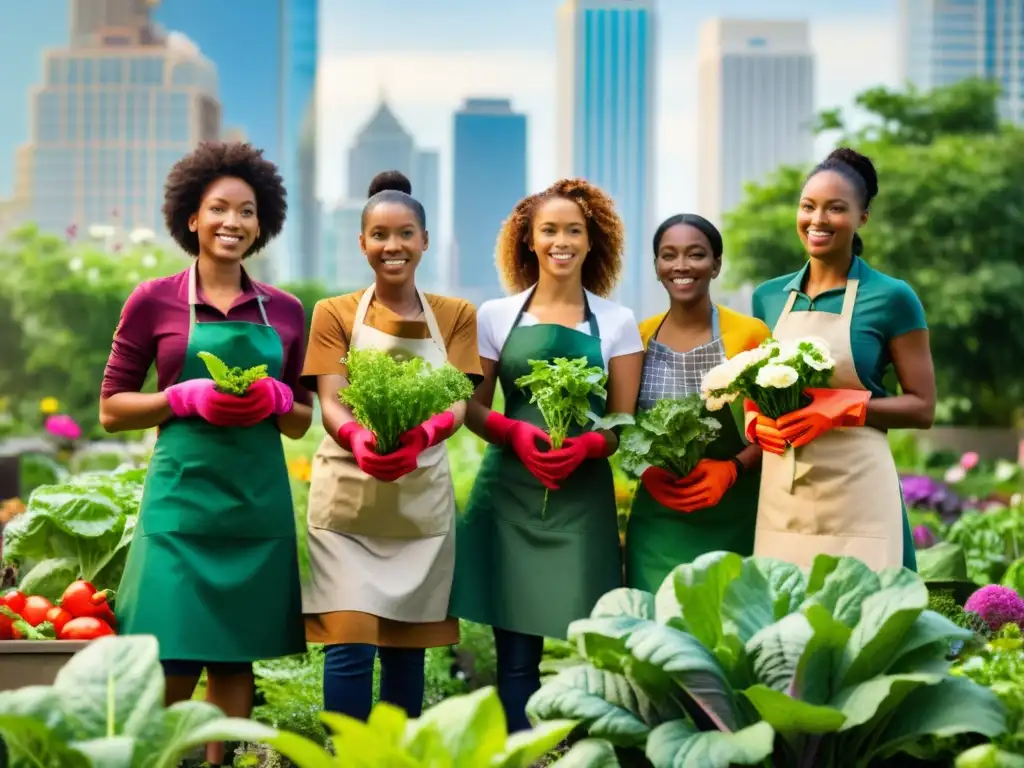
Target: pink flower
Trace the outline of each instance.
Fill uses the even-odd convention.
[[[48,433],[54,437],[65,440],[72,441],[78,440],[82,436],[82,431],[80,427],[71,416],[60,414],[48,416],[45,422],[45,428]]]
[[[999,630],[1004,624],[1011,623],[1024,624],[1024,602],[1014,589],[1002,585],[990,584],[979,589],[970,596],[963,607],[965,611],[977,613],[989,626],[994,632]]]
[[[975,468],[979,462],[979,453],[971,451],[963,454],[960,459],[960,465],[964,470],[969,471]]]

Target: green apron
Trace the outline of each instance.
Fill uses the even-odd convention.
[[[212,662],[245,662],[300,653],[306,649],[302,619],[294,512],[281,435],[273,418],[243,429],[216,427],[198,418],[173,419],[162,426],[148,470],[138,521],[115,605],[121,633],[154,635],[159,641],[161,659]],[[267,321],[262,296],[258,299],[264,324],[231,321],[195,323],[195,304],[190,300],[189,338],[180,381],[210,377],[197,353],[205,350],[223,359],[230,366],[249,367],[266,363],[270,374],[279,377],[284,363],[281,339]]]
[[[525,634],[565,639],[569,623],[588,616],[598,598],[623,584],[613,476],[608,459],[588,459],[550,495],[543,515],[545,487],[527,470],[510,447],[488,445],[464,514],[460,516],[456,537],[456,560],[450,614],[467,620]],[[526,308],[524,303],[500,354],[498,374],[505,397],[505,416],[546,428],[539,410],[513,382],[531,370],[528,361],[586,357],[590,366],[604,366],[597,320],[586,307],[590,335],[560,325],[546,324],[517,327]],[[592,411],[603,416],[605,402],[592,398]],[[578,426],[570,434],[581,434]]]
[[[679,565],[689,563],[702,554],[713,551],[730,551],[748,557],[753,551],[760,479],[760,472],[743,472],[716,506],[689,513],[682,513],[665,507],[653,499],[643,484],[638,484],[626,530],[626,580],[628,587],[656,593],[668,574]],[[712,306],[712,341],[687,352],[677,352],[656,341],[658,330],[653,335],[646,352],[638,408],[648,409],[661,399],[682,397],[699,392],[703,376],[712,368],[726,360],[717,307]],[[721,428],[718,438],[707,447],[705,456],[710,459],[727,460],[736,456],[746,445],[738,425],[743,423],[742,411],[737,403],[736,413],[731,409],[703,414],[719,421]]]

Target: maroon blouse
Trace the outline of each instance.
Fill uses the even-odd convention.
[[[121,392],[139,392],[151,367],[155,362],[159,389],[163,390],[177,381],[181,373],[187,348],[189,326],[188,269],[178,274],[141,283],[129,296],[123,308],[103,377],[101,397],[105,398]],[[282,339],[284,357],[282,381],[292,389],[296,403],[311,404],[313,395],[298,382],[305,354],[305,315],[301,303],[292,295],[268,285],[253,281],[243,272],[243,292],[225,315],[205,301],[201,286],[197,287],[199,301],[196,307],[196,322],[239,321],[263,324],[257,299],[261,294],[268,321]]]

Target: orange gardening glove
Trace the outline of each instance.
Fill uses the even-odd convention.
[[[810,388],[804,392],[813,399],[810,405],[784,415],[777,420],[778,428],[784,439],[794,447],[798,447],[808,444],[825,432],[838,427],[864,426],[871,392],[864,390],[834,389],[822,389]]]
[[[780,432],[775,420],[769,418],[763,415],[752,400],[744,400],[744,406],[746,429],[746,435],[748,442],[760,445],[764,451],[779,455],[783,454],[786,449],[786,441]]]
[[[738,474],[736,464],[729,460],[724,461],[708,459],[702,459],[686,477],[677,482],[677,486],[682,490],[681,509],[685,512],[693,512],[717,505],[727,491],[736,481]]]

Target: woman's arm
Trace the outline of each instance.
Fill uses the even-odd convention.
[[[477,435],[486,440],[490,439],[485,428],[485,424],[490,413],[496,386],[498,365],[496,361],[481,357],[482,381],[476,388],[473,396],[466,405],[464,422],[467,428]]]
[[[930,338],[928,330],[915,330],[892,339],[888,345],[902,393],[891,397],[874,397],[868,402],[866,424],[879,429],[929,429],[934,423],[936,400],[935,376],[930,347]]]
[[[644,351],[616,356],[609,360],[608,369],[607,395],[605,416],[620,413],[634,416],[641,382],[644,358]],[[611,449],[615,450],[618,446],[618,435],[610,430],[600,430],[608,442]]]

